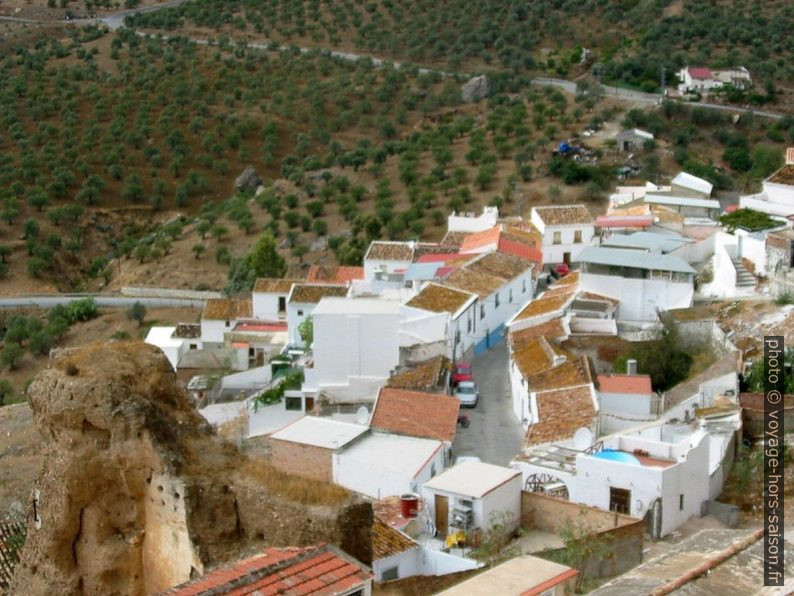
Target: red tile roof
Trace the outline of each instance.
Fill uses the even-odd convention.
[[[330,545],[320,545],[308,547],[268,548],[261,553],[229,565],[218,568],[197,579],[168,590],[164,594],[177,594],[183,596],[218,594],[236,595],[261,594],[305,595],[312,594],[328,596],[345,593],[370,581],[372,576],[368,568]]]
[[[500,227],[496,226],[482,231],[469,234],[463,241],[460,248],[460,252],[465,253],[471,252],[490,245],[496,246],[499,241],[501,233]]]
[[[690,75],[693,79],[712,79],[712,72],[709,68],[705,67],[689,67],[688,71]]]
[[[600,392],[609,393],[634,394],[641,395],[650,395],[652,391],[651,386],[651,378],[647,375],[629,375],[619,374],[617,375],[598,375],[597,380]]]
[[[433,263],[440,262],[444,263],[448,261],[453,259],[460,258],[460,255],[457,253],[438,253],[436,254],[425,254],[419,257],[416,261],[418,263]]]
[[[537,445],[551,442],[571,439],[579,428],[585,427],[593,429],[596,412],[590,390],[590,386],[581,386],[541,392],[536,395],[539,421],[528,427],[525,440],[525,446]]]
[[[419,544],[398,529],[390,525],[378,517],[374,517],[372,528],[373,540],[373,560],[382,559],[393,556],[414,548],[419,548]]]
[[[272,332],[287,331],[287,322],[273,322],[271,323],[246,323],[240,324],[235,327],[235,331],[240,332]]]
[[[312,265],[308,271],[307,280],[309,282],[349,283],[355,280],[364,279],[364,271],[363,267],[346,266]]]
[[[455,437],[460,404],[458,399],[446,395],[404,390],[386,387],[381,389],[372,416],[371,427],[405,435],[452,442]]]
[[[509,237],[503,234],[500,238],[497,251],[514,256],[540,264],[543,264],[543,254],[541,249],[536,246],[532,246],[520,241]]]
[[[550,340],[556,340],[567,336],[564,322],[562,316],[531,327],[510,333],[512,345],[512,349],[517,351],[532,341],[540,337],[544,337]]]
[[[624,216],[610,215],[605,216],[598,216],[596,220],[596,226],[603,228],[644,228],[653,225],[653,216],[636,215],[632,216],[628,215]]]

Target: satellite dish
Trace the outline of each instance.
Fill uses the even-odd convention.
[[[366,425],[369,420],[369,411],[365,406],[361,406],[357,411],[355,419],[356,423],[360,425]]]
[[[589,428],[584,427],[580,427],[575,433],[573,437],[574,447],[575,449],[580,451],[584,450],[588,448],[592,445],[592,440],[593,438],[592,433]]]

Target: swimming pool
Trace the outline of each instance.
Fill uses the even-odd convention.
[[[633,455],[625,452],[608,449],[603,450],[594,454],[593,457],[624,463],[637,465],[641,465],[640,461]]]

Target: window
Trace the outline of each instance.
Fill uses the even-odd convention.
[[[679,510],[682,511],[683,511],[684,507],[684,494],[680,494],[679,499]]]
[[[436,467],[434,462],[432,465],[431,463],[431,477],[434,477],[436,474]]]
[[[580,230],[575,230],[574,235],[574,243],[581,243],[582,241],[582,231]]]
[[[227,320],[225,322],[225,327],[230,327],[230,322],[231,321]]]
[[[289,411],[302,411],[303,408],[302,399],[301,397],[285,397],[285,409]]]
[[[398,567],[396,566],[391,568],[385,569],[382,571],[380,581],[386,581],[395,580],[399,578],[398,571]]]
[[[510,289],[509,290],[509,303],[512,303],[513,301],[513,292],[512,288]]]
[[[526,283],[526,279],[523,279],[522,282],[522,293],[526,293],[527,287]]]
[[[561,244],[561,233],[560,231],[557,231],[553,232],[553,244],[558,245],[556,244]]]
[[[454,338],[455,344],[456,344],[460,343],[461,335],[459,330],[456,330],[455,335],[455,340]]]
[[[469,316],[467,320],[467,333],[471,333],[472,331],[472,321],[471,314],[469,311]]]
[[[498,291],[495,295],[495,306],[497,309],[500,305],[500,301],[499,294]]]
[[[610,503],[609,510],[615,512],[625,514],[630,514],[630,503],[631,493],[629,490],[612,487],[610,487]]]
[[[302,317],[304,313],[304,311],[302,310],[298,310],[297,313],[298,316]]]
[[[193,343],[189,344],[189,349],[192,350],[196,350],[197,348],[197,344]]]
[[[485,318],[485,308],[484,304],[481,304],[480,307],[480,317],[481,319]]]
[[[286,297],[282,296],[278,298],[278,311],[283,313],[286,309]]]

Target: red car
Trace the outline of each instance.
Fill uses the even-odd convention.
[[[469,363],[459,362],[454,364],[452,375],[452,382],[454,386],[461,382],[473,380],[471,369],[471,365]]]

